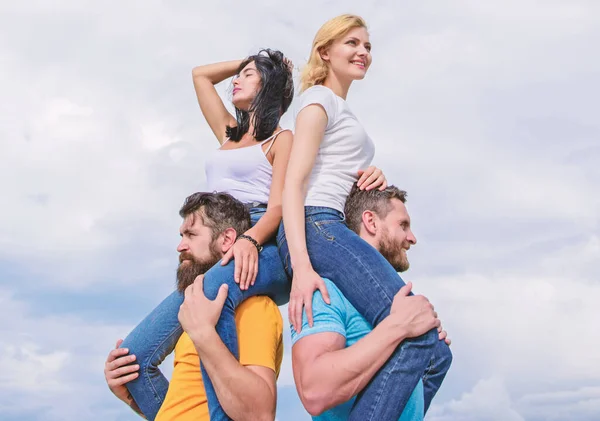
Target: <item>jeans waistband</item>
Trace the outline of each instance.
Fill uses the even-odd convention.
[[[335,209],[329,207],[317,206],[305,206],[305,215],[308,216],[316,214],[330,214],[334,216],[341,218],[339,219],[344,219],[344,214],[341,212]]]
[[[244,207],[249,211],[256,208],[259,209],[265,209],[267,208],[267,204],[262,203],[258,202],[247,202],[249,203],[244,203]]]

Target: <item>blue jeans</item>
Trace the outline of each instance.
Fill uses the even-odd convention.
[[[166,395],[169,383],[158,367],[163,360],[171,353],[183,331],[178,321],[179,308],[183,301],[183,295],[176,290],[163,301],[129,334],[122,344],[121,348],[129,348],[129,354],[136,354],[136,363],[140,365],[139,377],[126,385],[132,396],[148,420],[154,420]],[[223,267],[219,262],[204,275],[204,293],[210,299],[215,299],[220,286],[224,283],[229,284],[229,292],[219,320],[216,329],[224,343],[234,356],[239,359],[237,336],[235,320],[235,308],[248,297],[259,295],[268,295],[279,305],[285,304],[289,299],[290,284],[279,256],[274,239],[263,245],[263,249],[259,256],[259,271],[254,285],[243,292],[234,281],[234,261]],[[207,395],[211,420],[229,420],[219,403],[215,390],[203,366],[202,375]],[[267,210],[262,208],[251,208],[250,213],[253,226]]]
[[[306,206],[305,210],[306,220],[306,244],[313,268],[320,275],[333,281],[355,308],[374,326],[388,316],[394,296],[405,284],[392,266],[379,252],[346,226],[342,213],[331,208]],[[383,367],[376,374],[366,388],[359,393],[349,418],[350,421],[397,421],[419,379],[423,378],[425,390],[425,409],[429,407],[431,400],[439,388],[451,362],[452,356],[448,346],[438,340],[437,328],[423,335],[403,341]],[[290,257],[283,224],[281,224],[277,238],[279,252],[287,272],[292,277]]]

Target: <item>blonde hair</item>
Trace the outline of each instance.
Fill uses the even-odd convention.
[[[343,36],[354,28],[368,28],[364,19],[357,15],[345,14],[331,19],[321,26],[314,38],[310,55],[308,62],[301,72],[301,83],[300,90],[301,92],[313,86],[322,84],[325,80],[329,71],[329,64],[321,58],[321,52],[327,48],[335,41]]]

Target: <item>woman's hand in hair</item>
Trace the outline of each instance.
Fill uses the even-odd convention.
[[[374,166],[370,166],[365,170],[359,170],[358,173],[359,179],[357,185],[360,190],[372,190],[377,188],[381,191],[385,190],[388,186],[386,178],[381,169]]]
[[[288,317],[297,332],[300,334],[303,322],[303,309],[305,309],[309,326],[313,327],[312,301],[314,293],[318,289],[321,293],[324,301],[330,305],[330,298],[326,287],[322,277],[315,272],[312,268],[304,268],[293,271],[293,278],[288,309]]]
[[[226,265],[232,258],[234,259],[235,271],[234,279],[236,283],[238,283],[241,290],[247,290],[249,286],[253,285],[256,279],[258,271],[258,251],[255,245],[248,241],[243,239],[239,239],[235,243],[224,256],[222,260],[222,265]]]
[[[294,69],[293,62],[288,58],[284,58],[284,63],[287,67],[291,74],[292,72],[293,74],[293,67]]]

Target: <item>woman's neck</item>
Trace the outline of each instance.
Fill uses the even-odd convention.
[[[249,119],[249,124],[248,128],[247,135],[251,136],[253,140],[256,140],[253,135],[254,131],[254,117],[253,113],[249,113],[248,115]]]
[[[253,115],[252,113],[249,113],[249,125],[248,130],[244,136],[248,136],[252,138],[252,140],[257,141],[259,141],[252,135],[254,134]],[[277,126],[274,131],[273,134],[281,129],[279,122],[278,122]]]
[[[323,85],[327,87],[333,91],[336,95],[346,100],[348,92],[352,82],[352,80],[344,81],[341,80],[333,73],[331,71],[323,83]]]

